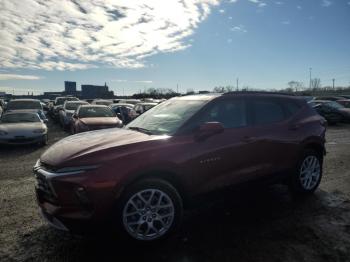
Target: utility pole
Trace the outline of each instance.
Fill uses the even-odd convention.
[[[239,89],[239,78],[236,78],[236,91],[240,90]]]
[[[177,85],[177,95],[179,93],[178,84]]]
[[[123,97],[124,95],[124,86],[123,88]]]
[[[309,71],[310,79],[309,86],[311,90],[312,76],[312,69],[310,66]]]
[[[332,79],[333,85],[333,91],[335,88],[335,78]]]

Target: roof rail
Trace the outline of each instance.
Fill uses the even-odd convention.
[[[241,94],[257,94],[278,95],[295,96],[297,95],[293,93],[281,92],[264,91],[231,91],[223,94],[224,95]]]

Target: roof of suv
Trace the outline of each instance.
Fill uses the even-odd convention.
[[[285,93],[272,92],[260,91],[233,91],[235,92],[219,93],[213,93],[201,94],[189,95],[180,97],[176,97],[176,99],[187,100],[211,100],[218,97],[229,96],[248,96],[253,95],[251,96],[255,96],[282,97],[288,97],[296,99],[300,99],[300,96],[297,96],[293,94]]]

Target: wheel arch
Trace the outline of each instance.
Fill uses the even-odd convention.
[[[303,150],[313,150],[319,153],[320,157],[324,158],[323,157],[326,153],[325,147],[324,144],[314,141],[309,141],[305,143],[304,142]]]
[[[160,170],[150,170],[133,175],[132,177],[125,182],[124,182],[122,187],[118,190],[116,195],[118,199],[126,190],[126,189],[135,183],[145,179],[157,179],[165,181],[171,184],[178,192],[182,199],[183,205],[185,209],[188,206],[189,202],[189,196],[183,182],[178,177],[176,173],[172,171],[158,169]]]

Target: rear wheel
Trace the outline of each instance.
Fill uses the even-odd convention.
[[[181,197],[175,188],[169,183],[165,181],[157,179],[145,179],[136,183],[127,189],[120,202],[116,218],[122,230],[129,239],[131,239],[145,242],[148,241],[155,241],[165,237],[178,226],[181,220],[183,210]]]
[[[291,176],[289,186],[292,192],[301,195],[309,194],[315,191],[319,185],[322,177],[322,160],[323,162],[322,154],[317,152],[313,150],[306,150],[298,164],[296,169],[293,175]]]

